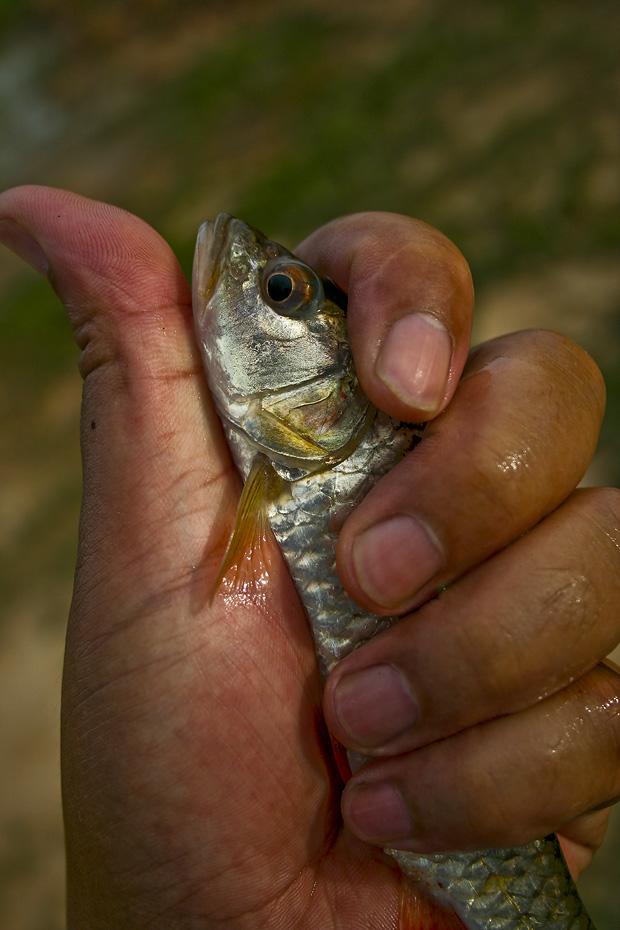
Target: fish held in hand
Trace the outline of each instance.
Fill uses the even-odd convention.
[[[245,482],[231,539],[214,587],[232,570],[239,572],[247,552],[257,548],[269,526],[279,543],[302,600],[314,638],[321,675],[325,679],[335,664],[358,646],[389,627],[395,618],[378,617],[359,607],[346,594],[336,573],[335,555],[338,533],[348,515],[378,480],[415,446],[422,436],[422,427],[397,421],[374,408],[359,386],[347,340],[346,295],[280,245],[238,219],[222,213],[215,222],[204,223],[199,232],[194,262],[193,297],[195,329],[209,386],[234,460]],[[543,930],[594,930],[572,880],[554,835],[514,849],[423,855],[388,849],[403,873],[399,930]],[[365,761],[351,753],[348,760],[354,769]]]

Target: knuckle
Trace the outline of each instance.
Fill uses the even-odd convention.
[[[514,797],[511,788],[511,779],[506,779],[505,773],[488,758],[488,748],[482,740],[480,746],[468,745],[468,751],[461,758],[459,766],[459,779],[451,818],[461,838],[467,835],[467,845],[471,848],[490,847],[510,845],[516,839],[514,817]],[[480,765],[481,759],[485,761],[485,765]]]
[[[534,351],[542,367],[560,376],[566,388],[579,394],[582,399],[597,409],[601,408],[605,398],[605,387],[603,377],[599,368],[588,352],[567,335],[551,330],[537,330],[523,333],[525,341],[529,334],[537,339]]]
[[[505,712],[510,706],[525,674],[509,623],[500,621],[493,623],[473,624],[464,623],[452,629],[453,649],[458,658],[459,680],[466,683],[467,704],[459,709],[459,713],[465,716],[471,706],[476,706],[478,715]]]
[[[590,548],[584,547],[584,551],[588,553],[596,551],[604,570],[608,569],[611,562],[614,566],[620,559],[620,489],[610,487],[608,488],[593,488],[580,490],[574,496],[574,500],[578,507],[580,516],[589,536]],[[620,584],[620,578],[617,573],[606,579],[612,586]]]
[[[594,722],[594,726],[591,737],[595,744],[593,748],[596,755],[601,758],[600,771],[602,783],[597,786],[600,797],[607,799],[620,795],[620,675],[608,668],[600,667],[589,699],[586,703],[586,708]]]
[[[495,520],[506,519],[512,524],[515,520],[519,522],[523,512],[524,492],[531,479],[526,463],[520,460],[517,455],[507,451],[500,437],[491,436],[473,449],[470,462],[471,474],[471,490],[484,504],[485,508],[489,508]]]
[[[594,488],[588,490],[588,496],[592,502],[592,506],[605,521],[605,523],[615,525],[618,530],[618,535],[620,538],[620,527],[616,526],[620,523],[620,489],[612,487],[606,487],[604,488]],[[616,544],[616,548],[620,548],[618,539],[613,539]]]
[[[579,345],[567,337],[563,336],[562,340],[564,371],[566,380],[592,409],[598,411],[602,415],[606,392],[604,380],[600,370],[590,355]]]

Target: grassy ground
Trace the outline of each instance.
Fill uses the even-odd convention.
[[[50,3],[40,0],[0,1],[0,185],[33,182],[59,185],[122,205],[146,218],[170,240],[188,271],[198,222],[223,210],[239,214],[288,244],[337,214],[360,209],[390,209],[419,216],[452,236],[471,262],[478,293],[477,339],[531,325],[557,327],[589,348],[603,369],[610,389],[608,412],[591,481],[619,482],[617,438],[620,421],[620,148],[618,40],[620,7],[614,0],[563,0],[562,5],[520,0],[426,0],[251,2]],[[56,733],[62,640],[71,582],[79,492],[77,353],[57,302],[46,286],[9,255],[0,255],[0,411],[4,428],[0,437],[1,593],[0,650],[0,742],[11,760],[0,776],[0,924],[19,930],[55,930],[62,926],[62,847],[58,794]],[[620,823],[582,886],[600,930],[619,927]]]

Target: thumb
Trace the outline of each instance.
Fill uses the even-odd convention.
[[[254,911],[273,896],[274,861],[280,885],[288,888],[325,843],[326,773],[317,733],[319,691],[312,643],[289,576],[275,547],[269,552],[264,576],[270,580],[269,597],[206,601],[224,550],[238,495],[227,451],[209,397],[193,335],[190,292],[174,255],[156,231],[124,211],[61,191],[23,186],[0,195],[0,238],[48,277],[67,309],[82,354],[80,365],[84,381],[82,419],[84,486],[78,562],[63,678],[62,771],[67,843],[69,922],[87,924],[95,911],[111,926],[154,920],[179,908],[187,913]],[[273,818],[273,810],[289,811],[299,827],[291,831],[288,816]],[[251,869],[246,868],[248,848],[252,850]]]
[[[222,546],[227,527],[219,531],[213,521],[225,508],[215,505],[213,482],[225,476],[220,493],[232,494],[228,455],[210,402],[192,332],[191,295],[177,260],[167,243],[143,221],[121,209],[52,188],[25,185],[0,194],[0,240],[47,276],[65,306],[81,351],[80,368],[84,381],[82,416],[82,452],[85,471],[80,553],[82,575],[92,572],[122,579],[124,585],[131,586],[134,571],[142,587],[150,566],[159,587],[166,584],[166,572],[178,582],[179,568],[204,564],[205,539]],[[85,554],[97,551],[97,566]]]

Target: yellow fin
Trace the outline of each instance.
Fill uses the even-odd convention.
[[[240,498],[234,525],[222,562],[210,594],[210,602],[230,568],[236,564],[237,571],[233,587],[237,588],[241,582],[239,564],[245,554],[260,548],[263,539],[269,528],[268,505],[277,498],[283,487],[283,479],[278,476],[267,457],[260,453],[254,460]]]

